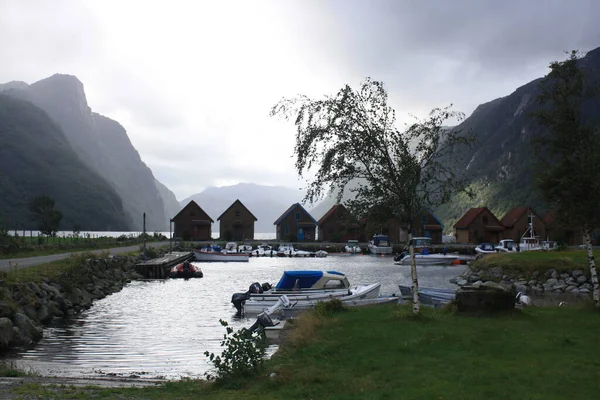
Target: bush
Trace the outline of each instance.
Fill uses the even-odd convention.
[[[225,348],[220,356],[214,354],[207,351],[203,352],[215,366],[216,373],[206,373],[207,378],[220,381],[257,375],[260,371],[263,364],[263,359],[266,347],[266,341],[262,330],[258,333],[252,333],[248,329],[243,328],[234,333],[233,328],[229,327],[227,321],[219,320],[222,326],[226,327],[226,332],[220,345]]]
[[[314,310],[315,314],[322,316],[331,316],[337,313],[343,312],[348,310],[348,307],[339,299],[335,298],[325,302],[321,301],[317,303]]]

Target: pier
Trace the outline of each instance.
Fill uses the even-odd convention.
[[[180,263],[194,258],[194,254],[191,252],[174,252],[166,254],[162,257],[135,264],[135,271],[142,275],[147,279],[164,279],[168,277],[170,269],[174,266]]]

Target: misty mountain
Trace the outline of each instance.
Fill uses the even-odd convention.
[[[534,184],[535,162],[531,139],[542,132],[542,128],[530,117],[531,113],[540,107],[536,100],[539,93],[540,78],[520,87],[509,95],[478,106],[471,116],[463,121],[457,128],[466,132],[470,131],[477,136],[477,146],[474,153],[465,158],[465,162],[457,166],[460,170],[465,170],[477,194],[473,201],[462,195],[455,196],[452,202],[436,210],[439,217],[444,220],[447,229],[451,229],[456,220],[462,216],[469,207],[488,206],[497,217],[501,218],[511,208],[519,206],[532,206],[540,213],[544,214],[548,210]],[[600,84],[600,48],[591,51],[580,61],[589,83],[596,85]],[[583,115],[588,118],[594,118],[600,122],[600,96],[583,103]]]
[[[258,220],[255,224],[255,233],[275,233],[274,221],[279,217],[293,204],[301,201],[304,195],[304,191],[278,186],[267,186],[250,183],[241,183],[236,185],[220,187],[210,187],[179,202],[182,208],[192,199],[216,222],[213,226],[213,232],[219,232],[219,223],[217,219],[237,198],[254,214]]]
[[[36,196],[47,195],[55,200],[55,208],[64,213],[60,226],[61,230],[71,230],[78,224],[82,229],[108,231],[128,229],[121,200],[115,191],[105,179],[82,162],[69,143],[59,126],[42,110],[29,102],[0,93],[0,194],[0,217],[3,227],[11,229],[37,229],[35,222],[29,219],[28,203]],[[12,85],[4,85],[1,89],[16,88]]]
[[[58,74],[29,85],[22,82],[11,82],[0,87],[7,94],[27,100],[41,108],[61,127],[69,143],[84,163],[106,179],[113,187],[122,200],[128,228],[134,230],[142,230],[142,214],[146,212],[146,226],[148,231],[168,230],[169,216],[166,215],[165,206],[152,172],[141,159],[139,154],[130,141],[124,128],[117,122],[92,111],[88,105],[83,85],[75,76]],[[172,199],[163,187],[162,191],[168,198],[172,208]]]
[[[163,201],[165,213],[165,216],[169,219],[175,216],[181,209],[181,207],[175,195],[163,184],[159,181],[155,180],[156,187]]]

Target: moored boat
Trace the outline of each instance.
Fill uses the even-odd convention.
[[[202,270],[197,266],[187,261],[184,262],[179,264],[171,268],[169,273],[169,277],[174,278],[183,278],[187,279],[192,278],[202,278],[203,274]]]
[[[390,244],[388,236],[380,234],[381,235],[374,235],[372,240],[369,242],[368,247],[369,251],[373,254],[391,254],[393,249]]]
[[[207,246],[200,249],[194,249],[193,252],[197,261],[208,262],[247,262],[249,259],[249,255],[245,253],[225,253],[221,250],[219,246],[213,246]]]
[[[459,260],[459,256],[456,254],[430,254],[426,252],[426,253],[415,254],[415,261],[417,266],[435,266],[454,265],[457,260]],[[394,258],[394,263],[397,265],[411,265],[410,253],[404,252]]]
[[[345,252],[353,254],[360,253],[362,253],[362,249],[360,248],[358,240],[348,240],[348,241],[345,247]]]
[[[420,302],[423,304],[435,307],[439,307],[449,303],[456,298],[456,290],[454,289],[431,288],[425,287],[419,287],[418,291]],[[408,300],[412,299],[412,289],[410,286],[398,285],[403,299]]]
[[[388,304],[398,303],[400,298],[396,296],[390,296],[370,298],[352,298],[348,297],[339,299],[346,307],[355,307]],[[304,302],[299,302],[296,304],[291,304],[281,310],[285,319],[293,318],[302,312],[315,307],[320,301],[308,301]]]

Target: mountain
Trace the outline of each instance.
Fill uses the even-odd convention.
[[[174,194],[163,184],[159,181],[155,179],[155,183],[160,196],[161,196],[164,206],[165,216],[169,219],[175,216],[182,208],[179,203]]]
[[[117,122],[92,111],[88,105],[83,85],[75,76],[57,74],[29,85],[22,82],[13,82],[0,86],[9,95],[27,100],[41,108],[61,127],[69,143],[84,163],[106,179],[122,199],[126,223],[130,230],[142,230],[142,214],[146,212],[146,227],[148,231],[162,231],[168,229],[169,216],[165,212],[164,202],[152,172],[141,159],[139,154],[130,141],[124,128]],[[165,196],[170,197],[167,192]]]
[[[64,213],[60,226],[62,230],[71,230],[78,224],[81,229],[107,231],[127,230],[126,220],[121,200],[109,183],[97,173],[83,163],[71,146],[59,126],[42,110],[29,102],[0,93],[0,194],[0,217],[4,226],[8,228],[36,229],[35,223],[29,219],[28,202],[38,195],[47,195],[55,200],[55,208]],[[0,89],[15,89],[14,85],[4,85]]]
[[[219,231],[219,225],[217,218],[238,198],[258,220],[255,225],[255,232],[262,233],[275,232],[274,221],[293,204],[303,200],[304,192],[281,186],[268,186],[249,183],[241,183],[236,185],[220,187],[210,187],[181,201],[180,204],[183,208],[190,200],[194,200],[215,222],[213,226],[213,232]]]
[[[477,194],[473,201],[462,195],[455,196],[452,201],[436,210],[436,214],[445,222],[447,230],[451,230],[453,225],[469,207],[488,206],[499,219],[511,208],[523,205],[531,206],[541,213],[547,212],[547,207],[534,184],[534,157],[531,139],[540,133],[543,128],[536,124],[529,115],[539,107],[537,100],[541,78],[520,87],[509,95],[478,106],[474,112],[457,127],[465,132],[470,131],[477,136],[477,144],[474,154],[468,154],[465,162],[456,167],[460,170],[464,170]],[[586,74],[588,84],[600,85],[600,47],[589,52],[580,62]],[[594,118],[600,123],[600,96],[583,103],[583,115],[588,118]]]

